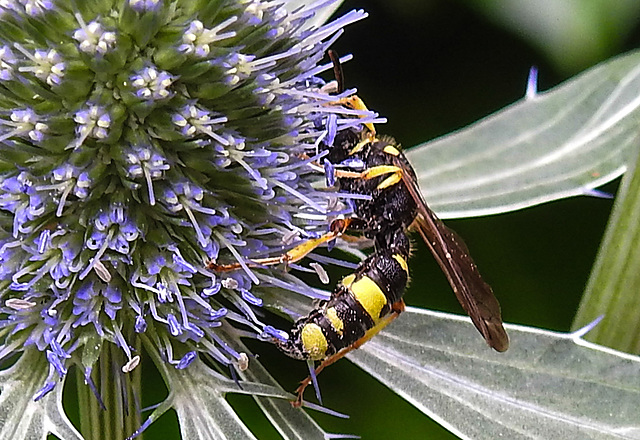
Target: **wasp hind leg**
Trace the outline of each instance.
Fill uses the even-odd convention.
[[[349,227],[356,219],[347,218],[334,220],[331,224],[328,232],[317,238],[307,240],[285,253],[275,257],[270,257],[250,260],[245,263],[250,267],[258,267],[283,264],[295,263],[303,258],[319,246],[323,244],[331,241],[344,234]],[[207,264],[207,268],[219,272],[226,272],[236,270],[242,267],[239,262],[227,264],[218,264],[213,261]]]
[[[300,386],[296,389],[297,399],[291,402],[293,407],[300,407],[303,403],[303,394],[305,390],[311,383],[316,381],[316,377],[327,367],[340,359],[350,352],[358,348],[371,339],[400,315],[405,309],[405,304],[402,299],[392,305],[391,312],[383,318],[373,327],[366,332],[365,335],[352,344],[342,349],[328,358],[324,359],[321,363],[315,370],[314,374],[310,374],[307,378],[300,382]]]

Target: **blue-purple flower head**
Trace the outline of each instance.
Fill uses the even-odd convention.
[[[312,289],[280,268],[249,268],[248,259],[276,255],[300,240],[323,233],[333,212],[342,206],[320,188],[324,179],[309,162],[321,162],[317,147],[353,118],[343,116],[317,75],[330,68],[322,57],[343,26],[365,16],[358,11],[317,29],[305,24],[326,1],[289,14],[277,1],[221,0],[216,8],[196,8],[201,2],[140,0],[91,2],[95,10],[84,9],[82,1],[0,1],[0,219],[0,359],[34,347],[50,362],[50,375],[37,397],[45,395],[73,364],[92,367],[82,348],[96,338],[118,345],[124,354],[123,371],[131,371],[140,359],[133,347],[139,337],[147,350],[156,350],[167,363],[183,369],[200,353],[226,365],[246,362],[246,356],[233,350],[226,339],[235,326],[256,334],[279,332],[265,323],[264,308],[281,308],[292,295],[316,295]],[[242,269],[217,274],[205,268],[210,260],[241,263]],[[221,332],[223,320],[233,324]]]

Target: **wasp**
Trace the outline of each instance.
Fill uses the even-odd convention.
[[[323,146],[328,150],[325,164],[335,164],[341,167],[324,166],[330,181],[334,181],[339,192],[370,196],[366,198],[353,198],[353,216],[331,222],[328,232],[321,237],[308,240],[280,256],[255,260],[250,264],[265,265],[296,262],[319,246],[346,234],[360,234],[374,242],[374,252],[361,262],[353,272],[338,283],[328,300],[320,301],[315,309],[295,322],[287,340],[274,339],[275,345],[288,356],[310,362],[310,375],[299,386],[294,406],[301,406],[305,388],[313,381],[316,375],[350,351],[359,347],[378,333],[398,316],[405,308],[403,297],[409,278],[408,261],[411,251],[408,233],[413,230],[418,232],[442,269],[458,300],[490,347],[500,352],[508,348],[509,340],[502,324],[500,306],[491,288],[482,278],[463,241],[436,216],[426,203],[418,186],[415,172],[396,141],[390,137],[377,135],[372,124],[367,123],[358,128],[350,127],[337,133],[332,145]],[[343,74],[337,55],[330,50],[339,92],[343,89]],[[366,110],[364,103],[355,95],[338,103],[352,109]],[[239,264],[219,265],[211,262],[208,267],[218,271],[238,269]],[[316,368],[315,361],[321,361]]]

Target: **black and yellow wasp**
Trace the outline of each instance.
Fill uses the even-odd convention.
[[[438,262],[460,303],[490,347],[500,352],[508,349],[509,341],[502,324],[500,307],[489,285],[485,283],[462,240],[441,222],[425,203],[418,186],[414,170],[393,138],[377,135],[372,124],[363,124],[362,129],[348,128],[337,133],[332,145],[325,145],[327,163],[343,165],[332,171],[338,191],[351,194],[368,195],[369,199],[353,199],[353,216],[335,220],[329,225],[329,231],[321,237],[306,241],[281,256],[251,261],[259,266],[298,261],[318,246],[345,234],[360,234],[374,242],[374,252],[359,264],[355,272],[340,280],[328,300],[321,301],[314,310],[296,321],[287,340],[273,340],[282,352],[296,359],[321,362],[301,384],[295,405],[301,405],[304,390],[320,371],[367,341],[385,327],[404,310],[403,295],[409,278],[408,263],[411,248],[407,231],[417,230]],[[342,100],[337,103],[356,110],[366,110],[364,103],[356,95]],[[335,53],[328,51],[333,62],[339,93],[343,90],[341,66]],[[238,269],[239,264],[219,265],[212,263],[208,267],[218,271]]]

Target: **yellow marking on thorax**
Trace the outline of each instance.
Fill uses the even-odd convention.
[[[301,340],[305,351],[309,354],[309,358],[313,360],[321,360],[325,358],[328,347],[328,342],[321,329],[316,323],[309,323],[304,326],[301,332]]]
[[[330,322],[333,328],[338,334],[342,334],[344,327],[344,322],[337,316],[337,310],[333,307],[331,307],[326,310],[326,317]]]
[[[404,271],[408,273],[408,266],[407,262],[405,258],[398,254],[395,254],[391,257],[393,258],[398,262]]]
[[[373,280],[366,276],[362,276],[361,278],[350,285],[350,289],[356,299],[371,317],[375,324],[379,322],[381,317],[380,315],[383,308],[387,303],[387,299],[381,289]]]
[[[384,152],[391,155],[395,156],[399,156],[400,155],[400,151],[394,146],[390,144],[387,144],[383,149]]]
[[[367,169],[364,172],[362,177],[367,180],[370,179],[387,174],[394,173],[400,173],[403,171],[400,167],[393,165],[378,165]]]
[[[402,180],[402,172],[396,172],[378,184],[377,189],[384,189],[392,186],[396,184]]]

